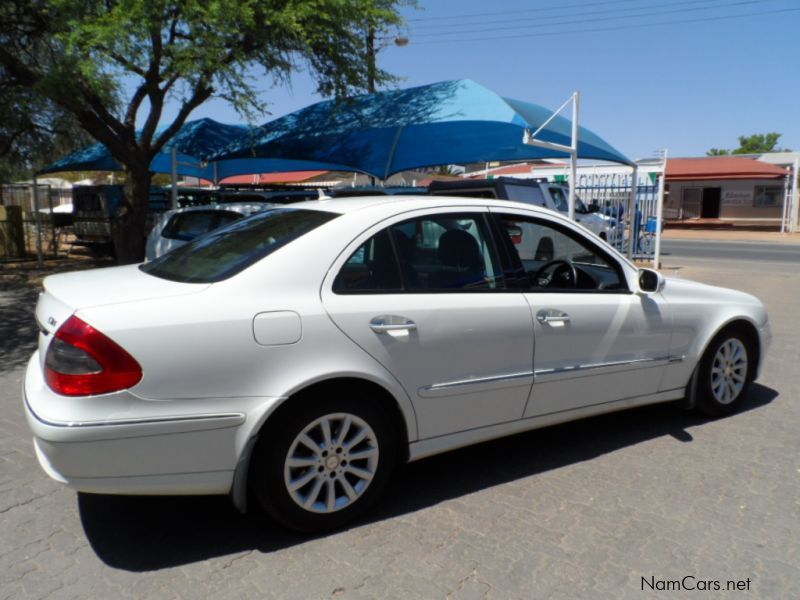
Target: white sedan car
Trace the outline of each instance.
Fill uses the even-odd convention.
[[[384,196],[306,202],[257,214],[195,240],[149,263],[48,277],[35,311],[41,329],[39,349],[28,364],[23,399],[39,462],[51,477],[79,491],[125,494],[229,494],[241,510],[250,490],[280,523],[305,531],[342,527],[379,497],[395,465],[473,443],[614,410],[679,399],[717,416],[732,412],[757,374],[771,338],[767,314],[759,299],[741,292],[671,279],[635,266],[581,227],[554,212],[509,201],[441,197],[393,198]]]

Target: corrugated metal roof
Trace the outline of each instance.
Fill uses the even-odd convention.
[[[750,158],[727,156],[720,157],[682,158],[669,159],[667,164],[666,181],[695,180],[765,179],[780,179],[786,176],[786,169]]]
[[[297,171],[291,172],[265,173],[233,176],[224,179],[219,183],[230,184],[252,184],[256,185],[303,182],[313,179],[329,172],[327,171]]]

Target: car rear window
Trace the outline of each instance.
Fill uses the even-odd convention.
[[[233,211],[223,210],[204,210],[202,211],[190,211],[176,214],[172,216],[169,222],[162,231],[162,237],[184,241],[190,241],[208,232],[229,224],[244,216]]]
[[[281,208],[260,213],[204,235],[172,251],[153,261],[140,266],[141,270],[153,276],[174,281],[190,283],[213,283],[229,278],[273,252],[339,215],[335,213],[303,209]]]

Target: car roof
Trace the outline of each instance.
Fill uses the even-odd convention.
[[[365,196],[338,198],[327,198],[295,203],[285,207],[297,209],[319,210],[341,214],[345,214],[368,209],[372,209],[382,212],[387,216],[411,210],[430,208],[444,208],[452,206],[462,207],[467,206],[487,207],[513,209],[524,209],[531,212],[549,216],[560,216],[557,212],[527,203],[509,200],[456,196],[404,195],[398,195]]]

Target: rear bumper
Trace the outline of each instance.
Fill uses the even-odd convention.
[[[33,355],[22,387],[26,417],[34,436],[34,447],[41,467],[52,478],[74,489],[87,492],[129,494],[225,494],[230,491],[236,466],[242,449],[251,434],[265,399],[260,399],[260,406],[252,399],[230,399],[167,401],[145,401],[127,392],[85,399],[62,397],[52,392],[43,382],[37,354]],[[225,407],[225,412],[208,410],[214,404]],[[105,403],[109,408],[103,413],[96,410]],[[174,410],[178,405],[184,412],[179,414]]]

